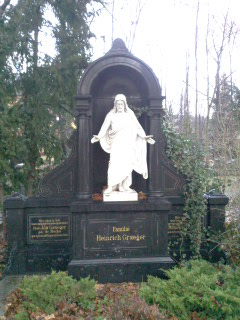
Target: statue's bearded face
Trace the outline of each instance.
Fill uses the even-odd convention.
[[[122,100],[118,100],[116,103],[116,107],[117,113],[121,113],[124,112],[125,105],[123,101]]]

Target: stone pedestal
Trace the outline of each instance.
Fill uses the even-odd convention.
[[[139,282],[147,279],[147,275],[162,276],[161,268],[169,268],[173,263],[172,259],[168,256],[168,240],[167,236],[168,224],[168,213],[171,208],[171,203],[163,199],[162,201],[156,204],[144,202],[132,203],[115,203],[83,204],[79,201],[72,204],[71,208],[73,219],[73,242],[72,259],[68,266],[69,274],[77,278],[85,277],[89,275],[97,280],[101,283],[108,282],[115,282],[132,281]]]
[[[133,191],[125,192],[113,191],[109,194],[103,192],[103,201],[105,202],[109,202],[126,201],[124,202],[133,201],[138,201],[138,195],[136,191],[132,190]]]

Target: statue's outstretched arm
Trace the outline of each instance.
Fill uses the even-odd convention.
[[[153,135],[149,135],[145,136],[146,143],[147,141],[149,144],[153,144],[156,142],[154,141],[156,140],[152,139]]]
[[[131,110],[132,113],[131,114],[133,120],[137,128],[137,135],[143,139],[145,139],[147,143],[153,144],[156,142],[154,141],[156,140],[152,139],[153,135],[146,135],[144,130],[138,120],[133,111]]]
[[[93,135],[93,138],[91,139],[91,143],[94,143],[99,141],[106,133],[111,124],[111,121],[110,116],[108,113],[107,115],[98,134],[99,135]]]
[[[138,136],[142,137],[140,138],[147,140],[145,141],[151,144],[153,144],[156,142],[154,141],[156,140],[152,139],[153,135],[146,135],[146,134],[144,130],[137,119],[135,115],[134,116],[134,121],[137,126],[138,130],[137,131]]]
[[[97,135],[93,135],[93,138],[91,139],[91,143],[94,143],[99,141],[100,139]]]

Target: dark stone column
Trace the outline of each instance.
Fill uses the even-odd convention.
[[[162,131],[161,126],[161,118],[164,113],[161,106],[162,104],[162,99],[150,99],[150,105],[148,113],[149,119],[149,134],[153,135],[154,140],[157,142],[149,147],[149,166],[148,164],[149,169],[148,190],[148,197],[149,201],[154,201],[159,198],[163,196],[163,184],[161,162],[161,155],[164,150],[164,140]]]
[[[207,201],[207,213],[205,222],[205,226],[215,235],[219,235],[225,232],[225,206],[228,204],[229,198],[223,194],[213,193],[204,195],[204,197]],[[202,246],[202,255],[206,258],[216,262],[221,259],[225,259],[225,253],[214,243],[210,242]]]
[[[90,102],[90,96],[82,96],[76,97],[77,103],[77,107],[76,111],[78,123],[78,132],[77,161],[77,174],[75,182],[76,184],[76,198],[80,200],[89,200],[91,197],[91,188],[90,163],[90,121],[91,117]]]
[[[6,273],[11,274],[24,274],[26,271],[26,252],[25,248],[26,238],[26,233],[24,215],[25,202],[26,198],[20,194],[16,193],[13,195],[4,202],[4,209],[6,213],[7,231],[8,253],[8,261],[6,269]]]
[[[225,230],[225,207],[228,203],[229,202],[229,198],[223,194],[214,193],[206,196],[205,197],[207,198],[208,202],[208,210],[207,223],[207,227],[211,227],[211,230],[215,232],[224,232]]]

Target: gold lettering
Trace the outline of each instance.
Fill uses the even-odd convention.
[[[31,226],[32,232],[35,233],[31,235],[31,239],[35,239],[54,238],[62,238],[69,237],[68,230],[69,221],[62,221],[61,218],[54,218],[50,219],[46,218],[41,218],[43,219],[38,219],[34,221],[36,222],[31,223]]]
[[[52,238],[56,237],[54,238],[61,237],[67,237],[70,235],[66,234],[60,234],[62,235],[54,234],[47,234],[41,235],[37,234],[39,235],[32,235],[32,239],[39,239],[48,238]]]
[[[114,233],[119,232],[130,232],[130,228],[125,226],[121,227],[115,227],[114,225],[113,230]]]
[[[102,235],[98,235],[96,236],[97,242],[102,242],[117,241],[121,241],[122,239],[121,235],[106,236]]]
[[[96,235],[96,241],[99,242],[103,242],[120,241],[135,241],[137,242],[142,241],[146,239],[146,235],[144,234],[140,235],[140,234],[133,235],[129,235],[124,233],[125,234],[119,235],[121,234],[113,235]],[[114,230],[115,227],[113,227],[113,232]]]
[[[123,235],[123,240],[128,241],[129,240],[129,236],[124,234]]]

